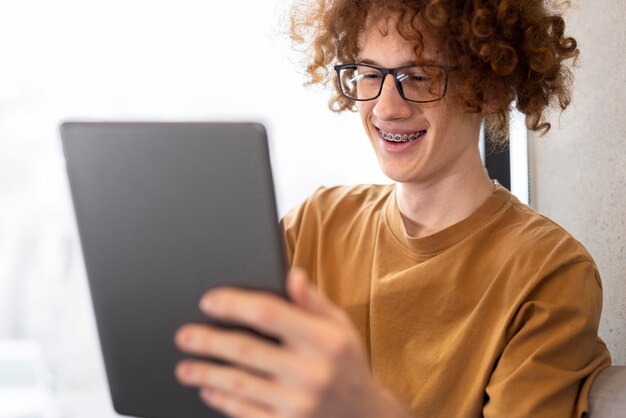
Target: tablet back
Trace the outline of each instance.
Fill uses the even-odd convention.
[[[108,381],[115,409],[122,414],[156,418],[181,418],[220,417],[199,401],[195,390],[182,387],[174,378],[174,366],[183,357],[173,343],[174,331],[185,322],[207,322],[198,308],[199,299],[211,287],[225,285],[268,290],[284,296],[285,265],[276,211],[265,130],[262,125],[250,123],[67,123],[61,125],[61,134],[84,257]]]

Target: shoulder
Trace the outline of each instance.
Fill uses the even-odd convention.
[[[330,205],[339,207],[352,206],[357,208],[371,206],[382,200],[385,200],[391,193],[393,189],[393,185],[364,184],[362,185],[344,186],[324,187],[320,187],[308,200],[311,205],[321,205],[326,206]]]
[[[324,223],[335,220],[345,221],[355,217],[366,216],[378,211],[387,200],[393,191],[393,185],[358,185],[350,186],[320,187],[299,206],[293,209],[284,217],[283,222],[286,226],[296,223],[307,222]]]
[[[570,266],[579,265],[586,265],[595,273],[591,275],[600,284],[597,268],[591,255],[583,245],[570,233],[555,221],[521,202],[510,193],[510,203],[492,226],[496,239],[500,244],[498,250],[503,259],[520,267],[524,266],[526,271],[541,272],[545,275],[555,274],[563,270],[568,270]]]
[[[347,242],[346,239],[369,228],[375,228],[382,209],[392,194],[393,185],[359,185],[351,186],[321,187],[300,205],[292,209],[281,221],[286,247],[290,260],[297,248],[304,246],[309,251],[312,246],[325,245],[326,249],[333,248],[331,244],[339,242]]]
[[[591,260],[591,255],[581,243],[569,232],[554,220],[538,212],[532,208],[520,202],[515,196],[511,195],[509,211],[506,221],[511,229],[513,234],[519,236],[521,243],[531,243],[539,249],[546,250],[550,248],[561,249],[574,254],[578,257]]]

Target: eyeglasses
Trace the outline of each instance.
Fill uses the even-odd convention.
[[[367,64],[342,64],[333,67],[337,73],[339,86],[342,94],[349,99],[359,101],[374,100],[380,96],[386,75],[391,74],[401,97],[408,101],[420,103],[428,103],[440,100],[446,95],[449,73],[457,69],[456,67],[433,65],[414,65],[391,68],[385,68]]]

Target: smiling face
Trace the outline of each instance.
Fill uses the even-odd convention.
[[[358,110],[367,134],[374,149],[383,172],[394,181],[404,183],[435,184],[451,176],[466,176],[468,171],[481,166],[477,143],[480,130],[481,114],[463,112],[460,104],[454,102],[455,78],[452,71],[448,85],[448,91],[444,99],[433,103],[415,103],[406,101],[401,97],[391,76],[386,76],[381,94],[376,100],[357,102]],[[424,51],[420,60],[416,57],[413,43],[401,37],[395,29],[395,21],[383,19],[368,24],[360,39],[358,63],[368,63],[389,68],[413,64],[426,60],[441,65],[452,65],[428,35],[424,32]],[[387,139],[391,136],[416,138],[405,142],[397,142]]]

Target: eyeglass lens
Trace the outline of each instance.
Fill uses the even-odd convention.
[[[442,68],[430,66],[414,66],[399,70],[396,74],[396,80],[400,83],[404,97],[409,100],[420,101],[432,101],[442,98],[445,92],[446,74]],[[358,100],[370,100],[376,98],[381,90],[383,81],[382,72],[373,67],[358,65],[341,68],[339,74],[340,86],[345,96]]]

